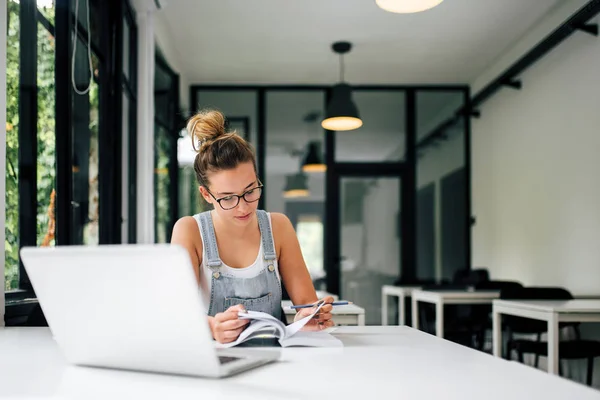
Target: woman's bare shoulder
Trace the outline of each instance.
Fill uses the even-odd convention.
[[[178,219],[174,225],[172,234],[171,243],[176,243],[184,245],[189,248],[192,245],[198,249],[200,254],[202,253],[202,242],[199,229],[198,224],[195,218],[191,216],[185,216]]]
[[[271,219],[271,223],[273,227],[273,231],[278,230],[284,230],[284,231],[292,227],[291,222],[287,216],[285,214],[276,212],[272,212],[270,213]]]

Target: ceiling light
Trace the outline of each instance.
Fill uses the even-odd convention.
[[[344,68],[343,55],[351,50],[351,43],[347,42],[337,42],[332,45],[333,52],[340,54],[340,83],[336,84],[332,89],[332,96],[327,108],[325,118],[321,124],[324,129],[338,131],[354,130],[362,126],[362,120],[361,120],[356,106],[352,99],[352,92],[350,86],[344,82]]]
[[[326,165],[323,161],[322,156],[320,149],[320,143],[317,141],[313,141],[308,144],[308,150],[303,162],[302,167],[303,172],[326,172]]]
[[[432,8],[440,4],[444,0],[376,0],[376,4],[381,8],[386,11],[396,13],[415,13],[424,11]]]
[[[309,196],[309,192],[308,187],[306,181],[306,175],[300,172],[299,173],[286,176],[286,184],[283,195],[285,198],[304,197]]]

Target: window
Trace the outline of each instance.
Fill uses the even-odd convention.
[[[130,175],[131,168],[120,162],[122,133],[130,140],[135,134],[136,27],[135,18],[128,2],[113,2],[99,8],[100,1],[90,0],[90,22],[88,26],[86,2],[79,1],[77,32],[67,22],[75,19],[75,1],[62,1],[72,9],[54,8],[55,0],[7,0],[7,142],[5,287],[8,300],[19,300],[23,290],[28,297],[33,290],[17,255],[22,246],[52,246],[56,244],[91,244],[120,242],[121,198],[128,195],[129,204],[133,204],[135,177]],[[113,90],[114,81],[109,80],[106,66],[119,65],[123,63],[123,91]],[[77,50],[74,62],[74,79],[79,93],[71,87],[72,38],[77,39]],[[127,24],[127,31],[114,40],[102,40],[102,36],[122,31],[116,28],[118,23]],[[122,170],[128,171],[128,189],[120,193]],[[87,37],[91,33],[91,72],[88,58]],[[123,59],[116,57],[114,49],[120,51],[123,44]],[[124,162],[135,163],[134,156]],[[126,121],[121,132],[121,120]],[[59,131],[72,133],[62,136]]]
[[[155,115],[155,156],[154,165],[155,241],[159,243],[170,242],[172,230],[179,213],[179,189],[178,185],[179,173],[177,154],[179,134],[182,126],[179,111],[179,77],[168,65],[158,49],[157,50],[155,73],[154,103]]]
[[[16,1],[10,0],[7,3],[7,18],[8,22],[7,37],[7,77],[6,86],[7,94],[6,98],[7,102],[6,145],[7,158],[6,163],[6,222],[5,231],[6,235],[5,248],[5,291],[11,291],[17,289],[19,285],[19,261],[18,257],[19,241],[19,182],[18,178],[19,112],[19,84],[20,28],[19,13],[20,5]]]
[[[308,269],[313,280],[321,278],[325,275],[323,264],[323,224],[319,216],[308,216],[304,215],[299,217],[296,229],[298,238],[303,256]]]

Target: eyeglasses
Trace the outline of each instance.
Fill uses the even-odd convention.
[[[241,195],[237,195],[233,194],[217,199],[207,188],[207,191],[218,203],[223,210],[230,210],[238,206],[241,197],[248,203],[256,202],[260,199],[262,192],[263,185],[258,180],[259,186],[251,189],[245,192]]]

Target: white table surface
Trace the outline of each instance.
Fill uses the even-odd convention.
[[[388,296],[394,296],[398,297],[398,317],[399,325],[406,325],[406,304],[405,298],[411,296],[412,292],[421,288],[418,286],[406,286],[386,285],[382,285],[382,325],[388,325]]]
[[[548,351],[548,373],[559,374],[559,322],[600,322],[600,300],[593,300],[577,299],[575,300],[494,300],[492,313],[493,319],[493,354],[500,358],[502,343],[501,315],[510,315],[546,321],[548,325],[547,335]]]
[[[600,400],[600,392],[575,382],[517,363],[497,358],[407,327],[396,326],[384,327],[365,326],[361,327],[339,327],[332,333],[344,343],[344,348],[259,348],[258,351],[278,351],[281,357],[281,361],[220,380],[80,367],[66,365],[64,359],[47,328],[7,328],[0,331],[0,397],[25,398],[100,398],[229,399],[291,399],[328,398],[359,399],[370,398],[467,400],[471,399],[502,400],[538,399],[549,400],[561,399]]]
[[[334,306],[332,310],[332,319],[336,324],[347,325],[365,325],[365,309],[354,304],[347,304],[349,305]],[[292,309],[287,309],[294,304],[289,300],[282,300],[282,306],[288,323],[293,322],[296,311]]]
[[[439,338],[444,336],[444,314],[443,312],[445,304],[492,304],[492,301],[500,296],[500,291],[488,291],[480,290],[476,291],[458,290],[442,290],[436,291],[416,290],[412,292],[412,326],[417,329],[419,328],[418,313],[418,301],[436,304],[436,334]]]

